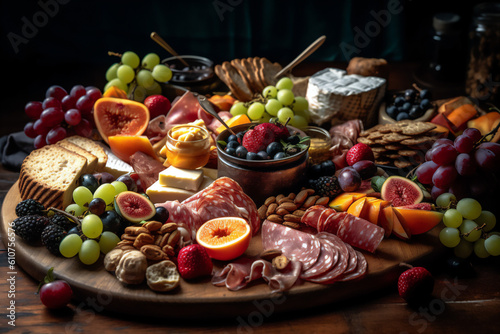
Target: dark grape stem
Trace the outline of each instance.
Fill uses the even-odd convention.
[[[66,216],[67,217],[75,223],[76,225],[81,226],[81,223],[79,219],[71,214],[65,211],[58,209],[54,207],[49,207],[48,211],[50,211],[51,210]]]
[[[110,56],[114,56],[121,57],[122,55],[122,54],[110,51],[108,51],[108,55]]]
[[[460,236],[465,237],[469,236],[469,234],[476,230],[483,230],[483,229],[486,225],[487,224],[483,224],[483,225],[475,227],[475,228],[470,231],[466,233],[464,233]]]

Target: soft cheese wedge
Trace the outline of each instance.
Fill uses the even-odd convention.
[[[215,180],[207,176],[202,176],[202,182],[199,188],[195,191],[188,190],[180,188],[172,187],[165,186],[160,184],[160,180],[157,181],[146,190],[146,194],[149,196],[150,200],[154,203],[163,203],[167,201],[172,201],[177,200],[181,202],[186,199],[195,194],[196,192],[206,188]]]
[[[162,186],[178,188],[183,189],[189,191],[197,191],[200,187],[203,180],[203,172],[201,169],[193,170],[177,168],[173,166],[170,166],[163,171],[159,173],[159,182]]]

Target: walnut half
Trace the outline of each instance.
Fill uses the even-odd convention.
[[[146,276],[146,272],[148,265],[146,256],[138,250],[131,250],[122,256],[116,268],[115,273],[117,279],[123,283],[130,284],[139,284],[143,282]]]

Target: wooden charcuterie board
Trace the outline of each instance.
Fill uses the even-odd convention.
[[[363,252],[368,262],[368,274],[360,280],[323,285],[306,282],[296,285],[292,289],[281,295],[271,295],[270,290],[263,280],[254,282],[240,291],[230,291],[223,287],[216,287],[211,284],[209,277],[191,281],[182,280],[179,289],[166,293],[158,293],[149,289],[145,283],[138,286],[124,286],[110,273],[104,270],[102,260],[91,266],[83,265],[77,257],[70,259],[53,256],[42,246],[33,246],[26,243],[20,238],[16,238],[14,250],[16,264],[37,280],[42,280],[48,269],[54,266],[54,273],[57,278],[66,280],[73,288],[76,304],[94,308],[98,311],[103,309],[119,313],[167,318],[172,317],[206,318],[221,317],[230,317],[247,314],[254,311],[259,311],[259,306],[273,303],[272,310],[277,312],[301,309],[331,303],[358,296],[383,288],[395,283],[401,270],[399,264],[403,262],[410,263],[432,261],[436,254],[444,250],[437,239],[438,229],[436,228],[423,235],[414,236],[410,242],[399,240],[393,237],[383,240],[375,254]],[[16,218],[15,207],[21,200],[16,182],[5,198],[2,208],[1,236],[7,248],[9,223]],[[261,252],[261,243],[260,234],[253,238],[247,255],[255,255]],[[215,263],[217,267],[225,263]]]

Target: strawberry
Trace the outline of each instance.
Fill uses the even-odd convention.
[[[205,248],[198,244],[194,244],[183,247],[179,252],[177,260],[178,268],[180,275],[185,279],[190,279],[203,276],[211,275],[213,268],[213,264]]]
[[[171,107],[171,103],[165,96],[161,95],[152,95],[147,97],[144,101],[144,103],[149,110],[150,114],[150,119],[152,119],[160,115],[167,115]]]
[[[266,124],[271,124],[269,123],[260,124],[254,128],[247,131],[244,136],[242,141],[242,145],[250,152],[257,153],[260,151],[264,151],[270,143],[275,141],[276,136],[273,130],[268,126],[264,126],[260,127],[261,125]]]
[[[430,273],[426,268],[422,267],[412,267],[401,274],[398,280],[398,291],[400,296],[408,302],[409,302],[424,298],[428,296],[432,293],[434,285],[434,279]]]
[[[368,160],[373,161],[375,160],[373,152],[371,148],[367,145],[362,143],[358,143],[350,148],[347,153],[346,156],[346,161],[349,166],[353,165],[357,162],[363,160]]]

